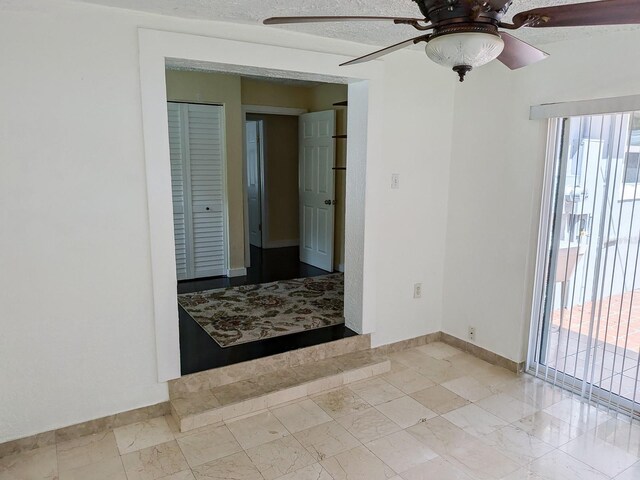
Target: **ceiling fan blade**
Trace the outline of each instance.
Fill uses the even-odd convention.
[[[545,59],[549,56],[547,53],[505,32],[499,32],[505,44],[503,51],[497,59],[512,70],[518,69],[532,64]]]
[[[583,26],[640,24],[640,2],[636,0],[601,0],[590,2],[537,8],[516,14],[513,18],[513,23],[517,29],[522,26],[538,27],[560,27]],[[549,20],[529,23],[530,19],[536,17]]]
[[[352,65],[362,63],[378,58],[382,56],[401,49],[417,43],[422,40],[428,38],[429,35],[422,35],[396,44],[395,44],[373,52],[369,54],[362,56],[350,61],[340,64],[340,66]]]
[[[274,17],[268,18],[263,21],[265,25],[288,24],[313,23],[332,22],[366,21],[387,21],[395,23],[403,23],[426,22],[429,20],[417,18],[397,17],[360,16],[303,16],[301,17]]]

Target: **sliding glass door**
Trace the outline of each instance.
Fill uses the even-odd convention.
[[[532,373],[582,394],[585,398],[640,415],[639,363],[640,355],[640,274],[638,266],[640,257],[640,167],[640,112],[555,119],[551,121],[548,169],[539,251],[539,261],[534,312],[535,330],[530,349],[529,368]]]

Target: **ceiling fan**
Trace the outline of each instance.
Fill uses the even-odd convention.
[[[536,28],[609,25],[640,24],[640,0],[604,0],[573,4],[537,8],[516,14],[510,24],[501,21],[514,0],[411,0],[417,3],[424,18],[351,16],[272,17],[263,21],[265,25],[328,22],[363,21],[384,21],[411,26],[422,32],[429,32],[341,64],[350,65],[365,62],[420,42],[426,42],[426,54],[434,62],[453,69],[459,76],[461,83],[472,68],[486,64],[496,58],[510,69],[517,69],[545,59],[548,54],[499,29],[514,30],[524,27]]]

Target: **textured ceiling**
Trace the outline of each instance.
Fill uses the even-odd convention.
[[[252,0],[75,0],[77,1],[187,18],[228,21],[252,24],[260,23],[263,19],[272,16],[341,15],[419,16],[418,6],[411,0]],[[376,45],[388,45],[416,36],[416,31],[408,26],[367,22],[356,22],[347,24],[328,23],[270,27],[287,29],[321,36],[341,39]],[[610,27],[551,28],[538,29],[524,28],[514,34],[531,43],[538,45],[568,39],[575,39],[620,30],[638,29],[634,26]],[[586,0],[514,0],[506,20],[517,12],[542,6],[572,3],[578,3]]]

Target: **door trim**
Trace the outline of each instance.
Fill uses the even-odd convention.
[[[269,77],[277,73],[279,77],[348,84],[349,106],[347,125],[350,137],[347,147],[349,166],[347,177],[345,252],[347,262],[345,276],[345,325],[360,334],[375,332],[377,318],[376,267],[379,262],[377,233],[384,221],[379,215],[377,195],[380,186],[375,181],[385,170],[385,89],[385,64],[381,62],[368,62],[345,69],[337,65],[351,59],[348,53],[355,53],[355,46],[349,51],[320,52],[298,48],[228,39],[211,36],[172,32],[139,27],[138,32],[141,107],[148,211],[151,295],[152,308],[150,314],[154,329],[156,349],[156,379],[161,382],[180,377],[180,360],[176,272],[166,102],[166,68],[191,66],[201,71],[244,73]]]
[[[305,113],[309,113],[307,109],[283,107],[271,106],[249,105],[242,105],[242,129],[243,173],[243,194],[244,204],[243,208],[244,220],[244,262],[245,268],[251,267],[250,254],[249,225],[248,194],[247,187],[248,179],[247,158],[245,145],[246,139],[246,130],[247,114],[262,114],[281,115],[298,116]],[[263,233],[262,240],[263,247],[269,243],[264,240],[268,237],[268,214],[265,206],[264,171],[264,155],[261,155],[261,166],[260,170],[261,180],[261,209]],[[261,132],[260,141],[263,153],[264,151],[264,141],[262,128],[261,124]]]

